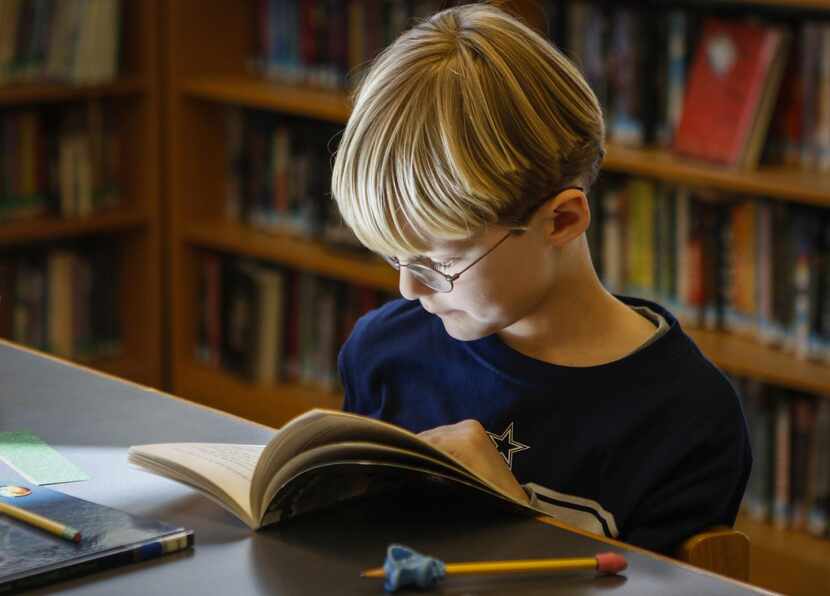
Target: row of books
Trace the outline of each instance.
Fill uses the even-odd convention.
[[[297,232],[313,235],[320,234],[331,219],[333,203],[329,198],[328,185],[331,175],[329,144],[336,136],[338,128],[331,124],[286,116],[275,113],[228,107],[226,114],[226,214],[228,218],[265,230]]]
[[[20,254],[6,254],[0,257],[0,336],[42,350],[64,357],[76,359],[89,359],[112,356],[120,350],[120,331],[118,307],[119,277],[120,270],[118,252],[109,245],[105,249],[93,243],[89,245],[53,249],[43,252]]]
[[[830,361],[830,217],[821,209],[760,198],[740,198],[711,194],[641,178],[607,177],[594,189],[591,196],[594,219],[588,233],[596,268],[610,291],[650,297],[671,307],[680,318],[690,324],[736,332],[792,352],[801,357]]]
[[[45,81],[78,84],[104,83],[114,79],[118,71],[121,28],[121,0],[3,0],[0,4],[0,84],[8,83]]]
[[[339,385],[337,370],[337,355],[357,319],[366,312],[382,304],[388,297],[381,291],[327,279],[306,271],[296,271],[242,258],[204,252],[200,261],[199,319],[196,359],[206,364],[226,369],[255,384],[267,387],[284,382],[297,382],[333,389]]]
[[[266,77],[333,88],[343,88],[349,85],[358,71],[401,33],[412,25],[415,19],[431,15],[450,3],[437,0],[261,0],[257,17],[257,54],[253,62],[255,69]]]
[[[814,21],[759,20],[756,14],[725,18],[700,15],[700,11],[673,7],[622,5],[604,2],[549,0],[546,4],[550,37],[578,64],[606,110],[609,140],[630,146],[658,145],[695,158],[736,166],[753,167],[761,160],[830,171],[830,24]]]
[[[756,380],[742,379],[734,381],[742,397],[744,410],[749,428],[754,461],[742,508],[747,515],[756,520],[773,523],[776,527],[805,531],[820,537],[830,537],[830,409],[830,399],[800,393],[762,384]]]
[[[755,167],[760,160],[830,170],[830,24],[808,20],[797,23],[741,18],[702,17],[693,11],[675,8],[645,9],[629,4],[551,0],[544,5],[551,39],[577,62],[606,110],[610,141],[632,146],[653,145],[668,147],[688,156],[739,167]],[[420,17],[424,17],[453,2],[417,2],[409,0],[351,0],[344,5],[327,0],[263,0],[258,14],[259,54],[255,62],[267,77],[339,88],[349,84],[349,78]]]
[[[790,164],[798,164],[823,171],[830,171],[830,22],[806,23],[796,39],[800,41],[798,58],[793,68],[788,70],[783,83],[783,93],[774,116],[775,127],[770,151],[772,159]]]
[[[29,110],[0,111],[0,220],[38,216],[49,213],[66,217],[85,216],[102,209],[110,208],[120,203],[120,153],[119,136],[115,133],[112,115],[97,100],[74,108],[56,112]]]
[[[641,12],[634,5],[599,2],[573,2],[561,0],[550,0],[544,4],[550,39],[573,60],[580,69],[602,105],[606,114],[609,140],[628,145],[658,144],[669,147],[682,110],[686,73],[691,56],[691,40],[698,24],[697,20],[681,10]]]

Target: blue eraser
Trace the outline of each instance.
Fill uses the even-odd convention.
[[[445,577],[445,566],[442,561],[419,553],[405,546],[397,544],[393,544],[388,547],[386,559],[384,563],[384,572],[385,578],[384,587],[386,591],[393,592],[402,587],[415,586],[422,588],[430,588],[436,585],[439,579]]]

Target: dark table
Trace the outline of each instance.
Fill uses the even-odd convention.
[[[521,558],[590,556],[605,551],[624,552],[630,568],[619,577],[600,577],[590,573],[497,577],[460,577],[445,579],[433,593],[443,594],[626,594],[641,596],[679,594],[747,594],[764,592],[612,541],[601,541],[528,518],[457,504],[406,503],[395,496],[357,501],[253,533],[228,512],[192,489],[130,467],[125,458],[129,445],[176,441],[266,443],[274,430],[152,390],[0,342],[0,430],[31,430],[89,474],[90,481],[50,486],[57,490],[112,507],[194,529],[197,546],[191,551],[59,583],[32,593],[71,593],[88,595],[209,594],[384,594],[380,580],[359,579],[359,570],[381,565],[388,544],[397,541],[448,561]],[[12,470],[0,462],[0,479],[23,480]]]

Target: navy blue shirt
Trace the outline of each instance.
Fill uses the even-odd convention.
[[[714,525],[733,525],[752,463],[746,425],[738,397],[728,380],[699,350],[668,311],[649,301],[620,297],[629,306],[645,306],[664,317],[671,328],[647,347],[612,363],[589,367],[559,366],[528,357],[505,345],[496,334],[467,343],[448,336],[439,318],[424,311],[417,301],[395,300],[361,318],[339,355],[339,367],[345,390],[344,410],[386,421],[415,432],[472,418],[482,423],[519,482],[532,494],[534,504],[570,524],[670,555],[683,539]]]

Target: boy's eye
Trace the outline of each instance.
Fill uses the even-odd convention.
[[[432,264],[435,269],[440,271],[444,271],[451,267],[458,259],[449,259],[449,260],[441,262],[432,261]]]

